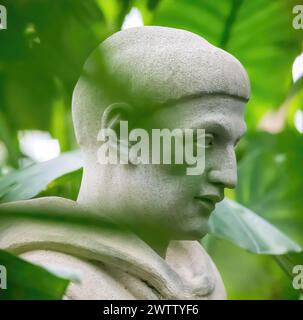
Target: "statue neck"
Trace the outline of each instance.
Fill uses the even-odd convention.
[[[145,229],[143,228],[140,230],[135,232],[139,238],[140,238],[149,246],[160,256],[164,259],[165,259],[170,240],[166,238],[160,238],[157,233],[157,235],[153,234],[154,235],[148,235],[144,232],[140,231]]]

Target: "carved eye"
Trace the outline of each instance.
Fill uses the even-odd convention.
[[[214,135],[209,133],[205,134],[205,148],[209,148],[213,146],[214,142]]]
[[[200,141],[200,139],[197,139],[197,136],[195,136],[194,142],[197,147],[203,148],[208,149],[206,148],[211,148],[214,144],[215,135],[210,133],[205,133],[205,137],[204,135],[205,141]]]

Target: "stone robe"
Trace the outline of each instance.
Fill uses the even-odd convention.
[[[69,269],[76,271],[81,277],[81,283],[71,282],[66,292],[65,299],[87,299],[91,300],[122,299],[225,299],[226,295],[223,283],[218,271],[208,255],[199,242],[195,241],[171,241],[165,259],[161,257],[141,239],[133,234],[129,233],[102,230],[73,225],[54,223],[45,223],[33,221],[21,221],[8,224],[0,229],[0,248],[14,253],[31,262],[50,269],[54,268]],[[24,207],[43,210],[43,208],[78,208],[77,203],[72,201],[59,198],[42,198],[37,200],[24,201],[5,205],[9,208],[13,206],[20,208]]]

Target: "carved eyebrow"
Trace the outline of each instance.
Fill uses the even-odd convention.
[[[171,107],[178,103],[181,103],[193,100],[210,97],[214,95],[214,93],[211,93],[201,92],[199,93],[189,94],[176,99],[171,99],[163,103],[157,104],[161,107],[159,108]],[[225,93],[217,92],[216,95],[218,97],[224,97],[233,98],[239,101],[241,101],[245,103],[247,103],[249,99],[235,95]]]
[[[221,124],[217,121],[209,120],[211,121],[206,121],[201,124],[196,128],[205,129],[206,133],[208,132],[212,132],[215,134],[219,134],[223,136],[228,139],[235,139],[235,143],[236,143],[242,138],[246,131],[246,125],[240,125],[244,127],[243,128],[241,131],[242,132],[235,137],[234,138],[231,131],[228,127]]]
[[[203,122],[196,126],[195,127],[194,125],[195,129],[205,129],[203,130],[210,132],[208,131],[218,132],[225,135],[229,136],[230,134],[229,130],[224,126],[218,123],[218,121],[208,120],[202,121]]]

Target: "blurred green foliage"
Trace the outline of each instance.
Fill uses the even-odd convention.
[[[65,291],[69,283],[69,280],[58,276],[42,268],[24,261],[21,259],[5,251],[0,250],[0,260],[2,264],[6,266],[7,274],[7,279],[6,290],[0,289],[0,300],[47,300],[62,299]]]
[[[303,79],[293,84],[291,70],[294,59],[303,49],[303,30],[295,30],[292,26],[294,0],[228,0],[222,1],[200,0],[88,0],[84,1],[78,0],[8,0],[0,2],[8,9],[8,29],[0,31],[0,140],[4,143],[7,153],[6,159],[0,163],[0,175],[9,170],[19,169],[22,164],[19,160],[24,157],[20,150],[18,140],[18,130],[35,129],[50,131],[53,137],[59,140],[62,151],[69,151],[76,148],[71,119],[71,95],[85,60],[90,52],[104,39],[121,28],[125,16],[134,5],[141,11],[145,24],[176,27],[195,32],[214,44],[228,51],[237,57],[247,70],[251,80],[252,94],[246,113],[248,133],[238,147],[239,183],[235,191],[230,192],[228,196],[266,219],[303,246],[303,196],[303,136],[294,129],[294,113],[303,107]],[[297,299],[300,292],[293,290],[290,278],[279,266],[288,264],[281,258],[278,263],[270,256],[252,254],[211,236],[205,242],[222,275],[230,298],[235,299],[247,298],[258,299]],[[57,195],[75,200],[81,180],[81,170],[68,175],[54,174],[52,182],[39,195]],[[303,265],[302,255],[296,255],[292,258]]]

